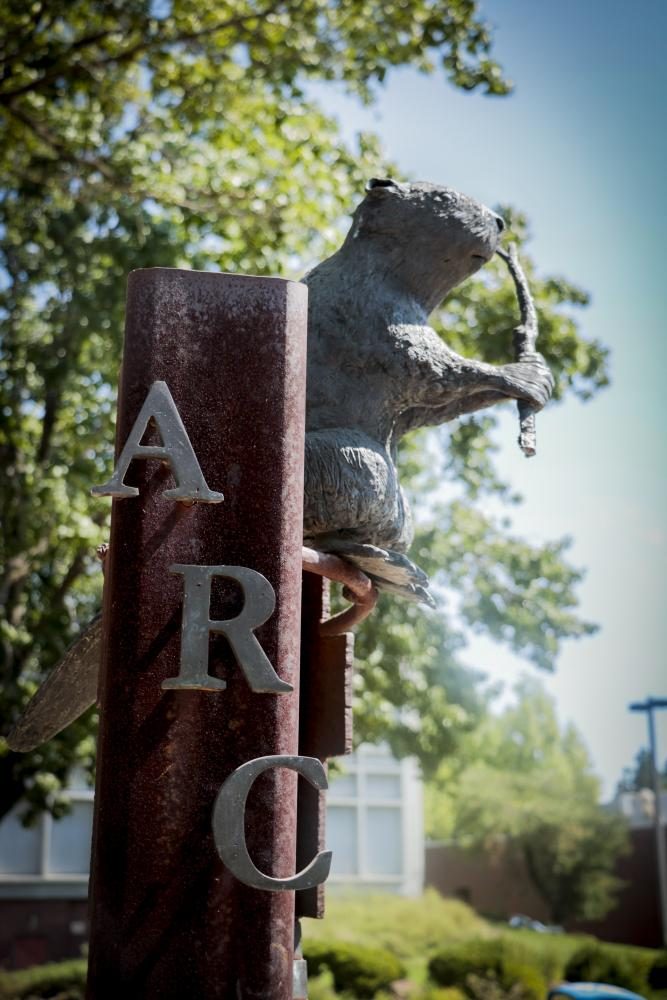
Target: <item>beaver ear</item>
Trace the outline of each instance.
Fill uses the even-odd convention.
[[[399,183],[390,178],[370,178],[365,186],[365,192],[370,192],[380,190],[385,191],[400,191],[401,187]]]

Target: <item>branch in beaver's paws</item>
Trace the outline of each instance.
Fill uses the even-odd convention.
[[[514,329],[513,340],[516,360],[520,361],[525,354],[535,352],[538,333],[538,322],[536,309],[525,274],[520,263],[515,244],[510,244],[507,251],[497,249],[497,253],[506,263],[514,281],[521,314],[521,324]],[[536,455],[536,435],[535,412],[526,401],[518,400],[520,430],[518,441],[527,458]]]

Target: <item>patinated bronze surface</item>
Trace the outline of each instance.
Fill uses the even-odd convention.
[[[339,251],[310,272],[304,280],[309,288],[309,324],[304,539],[313,548],[334,552],[357,564],[378,586],[417,600],[428,600],[426,576],[405,557],[413,536],[410,514],[395,465],[398,440],[409,430],[443,423],[510,398],[524,401],[534,413],[547,403],[554,381],[540,354],[525,349],[517,362],[496,366],[455,354],[427,323],[429,315],[455,287],[489,261],[497,249],[504,220],[483,205],[447,187],[426,183],[400,184],[388,179],[370,180],[366,196],[354,213],[351,229]]]

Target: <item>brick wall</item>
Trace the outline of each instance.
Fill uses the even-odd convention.
[[[83,899],[0,899],[0,966],[9,969],[16,969],[58,960],[81,957],[83,944],[87,941],[87,900]]]
[[[544,922],[549,922],[548,910],[532,886],[520,857],[509,846],[487,854],[470,854],[451,844],[434,844],[426,847],[425,884],[435,888],[444,895],[463,899],[483,915],[498,919],[508,919],[512,914],[521,913]],[[603,920],[567,923],[567,930],[590,933],[608,941],[657,948],[661,946],[660,918],[656,848],[653,827],[643,827],[630,830],[631,853],[618,859],[616,873],[625,884],[618,896],[616,906]]]

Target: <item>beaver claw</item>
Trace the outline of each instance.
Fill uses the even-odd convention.
[[[373,581],[377,589],[396,594],[408,600],[434,608],[437,604],[428,590],[429,580],[425,572],[417,566],[404,554],[384,549],[374,545],[332,540],[326,543],[326,551],[334,553],[357,566]]]
[[[525,352],[518,361],[501,367],[506,381],[505,391],[512,398],[524,400],[530,404],[531,408],[535,411],[542,409],[550,399],[554,389],[554,378],[542,355],[536,352],[532,353]]]

